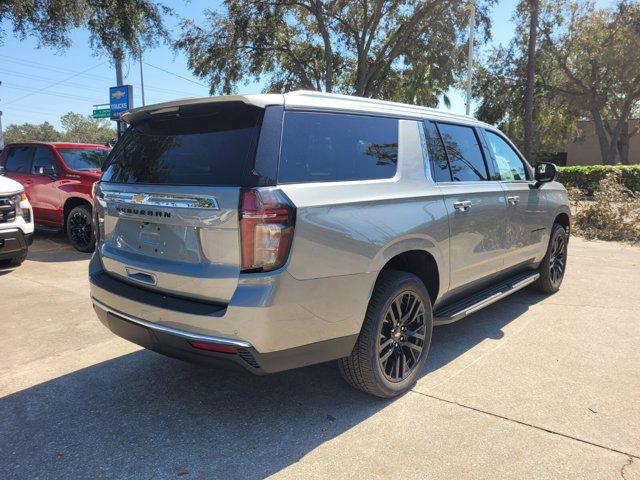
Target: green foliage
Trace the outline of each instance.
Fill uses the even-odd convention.
[[[112,128],[108,120],[100,119],[94,119],[89,116],[86,117],[80,114],[71,112],[61,117],[62,131],[58,131],[53,125],[47,122],[40,124],[33,124],[25,123],[21,125],[8,125],[4,133],[4,140],[5,144],[17,142],[34,141],[46,141],[50,142],[61,141],[84,143],[113,144],[117,138],[116,130]]]
[[[432,105],[437,104],[437,96],[447,91],[464,68],[468,1],[464,0],[443,1],[439,0],[367,0],[355,2],[339,0],[226,0],[222,12],[207,10],[203,26],[186,19],[182,25],[182,34],[174,47],[185,52],[194,73],[209,82],[212,94],[227,94],[235,92],[239,84],[262,79],[267,81],[267,91],[280,92],[301,88],[336,92]],[[494,0],[477,1],[479,25],[487,31],[488,25],[487,8]]]
[[[620,0],[611,8],[597,9],[591,1],[579,1],[553,0],[542,30],[544,40],[539,51],[541,60],[548,63],[555,75],[543,79],[545,86],[563,102],[588,115],[594,122],[602,160],[606,164],[615,164],[618,151],[625,151],[620,144],[622,130],[628,125],[629,120],[639,113],[640,87],[640,3]]]
[[[4,132],[3,138],[5,144],[17,142],[32,141],[56,141],[60,139],[60,134],[50,122],[45,122],[41,124],[35,124],[25,123],[21,125],[12,124],[7,126]]]
[[[640,165],[619,165],[615,166],[596,165],[592,166],[584,166],[558,167],[558,180],[568,188],[576,188],[589,195],[593,195],[596,191],[600,182],[606,178],[609,174],[615,173],[619,175],[620,183],[626,188],[632,192],[636,192],[640,193]]]
[[[519,3],[514,19],[516,23],[516,33],[512,42],[506,47],[501,45],[493,50],[478,68],[473,91],[474,97],[480,100],[478,108],[475,113],[480,120],[496,125],[510,137],[519,148],[523,149],[524,131],[524,100],[527,70],[528,19],[529,9],[524,1]],[[576,123],[581,116],[581,111],[561,99],[558,94],[545,87],[547,81],[559,74],[552,66],[550,61],[542,55],[538,55],[536,66],[533,118],[534,131],[533,144],[533,163],[564,149],[577,135]],[[543,20],[550,15],[548,3],[542,1],[540,15]],[[545,39],[538,36],[538,51],[544,48]]]
[[[155,46],[159,40],[169,38],[162,22],[162,14],[170,13],[169,9],[151,0],[4,0],[0,4],[0,44],[5,34],[4,28],[12,28],[14,34],[21,38],[32,36],[38,39],[40,46],[67,47],[71,44],[69,35],[74,28],[85,27],[89,30],[91,45],[98,50],[106,51],[111,57],[118,56],[122,57],[125,52],[137,53],[142,46]]]
[[[60,119],[64,132],[63,137],[65,141],[85,143],[114,144],[117,138],[117,134],[114,128],[111,127],[111,121],[104,119],[94,119],[90,116],[86,116],[76,113],[69,112]]]

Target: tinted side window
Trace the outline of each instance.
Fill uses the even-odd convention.
[[[453,181],[479,181],[488,179],[488,174],[479,142],[474,130],[470,127],[457,125],[437,123],[448,154]]]
[[[527,176],[526,169],[523,162],[518,155],[508,143],[498,135],[492,131],[485,130],[486,139],[490,149],[496,161],[501,180],[514,181],[527,180]]]
[[[424,123],[425,127],[424,128],[432,175],[435,182],[451,182],[451,177],[447,156],[442,140],[436,126],[433,122],[428,121]]]
[[[31,174],[37,174],[40,167],[53,166],[57,172],[57,166],[55,158],[53,153],[50,149],[43,147],[36,147],[31,169]]]
[[[321,182],[391,178],[395,175],[397,168],[398,146],[398,121],[394,119],[340,114],[297,112],[286,112],[283,129],[283,136],[278,177],[279,183]]]
[[[33,148],[24,146],[25,147],[10,147],[5,164],[5,168],[7,172],[22,173],[29,173],[31,161],[33,154]]]

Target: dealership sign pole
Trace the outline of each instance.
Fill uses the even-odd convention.
[[[118,122],[118,135],[120,136],[123,132],[123,127],[120,119],[122,114],[133,107],[133,87],[130,85],[121,85],[119,86],[111,87],[109,92],[110,106],[109,112],[111,120],[114,120]]]

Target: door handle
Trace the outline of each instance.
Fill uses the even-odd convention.
[[[455,202],[453,203],[454,209],[461,212],[465,212],[469,210],[471,206],[471,201],[458,201],[460,202]]]
[[[516,205],[519,203],[520,199],[520,197],[518,196],[508,196],[507,199],[508,203],[512,205]]]

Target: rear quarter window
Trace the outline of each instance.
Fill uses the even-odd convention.
[[[32,147],[24,146],[17,146],[8,148],[7,156],[5,162],[5,171],[13,173],[23,173],[28,174],[30,171],[31,161],[33,156],[34,150]]]
[[[393,177],[397,172],[398,149],[398,119],[341,114],[301,112],[285,112],[278,178],[278,183],[295,183],[382,179]]]

